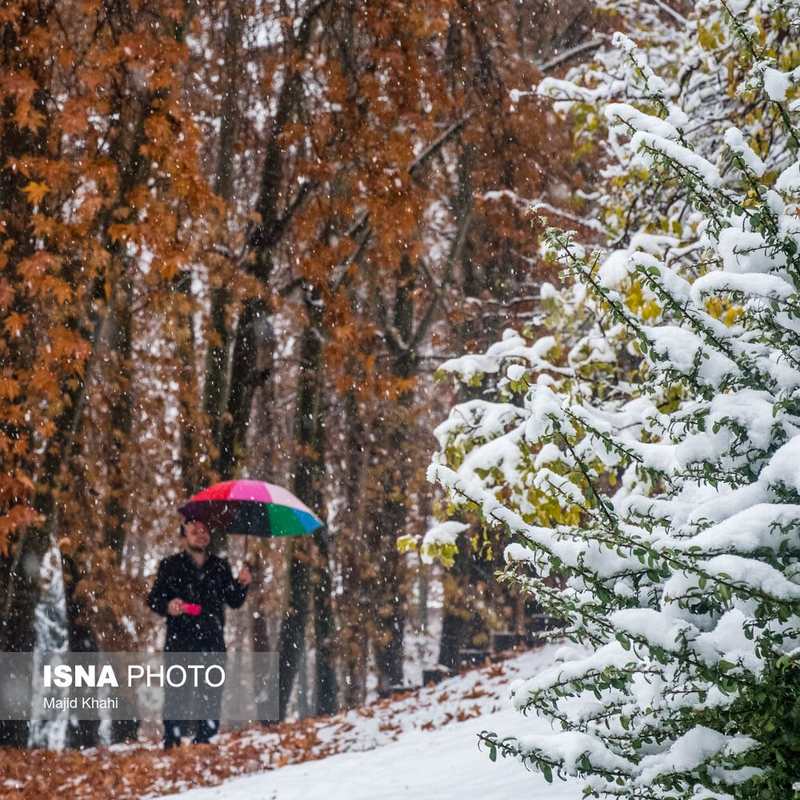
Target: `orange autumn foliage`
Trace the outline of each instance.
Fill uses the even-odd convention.
[[[183,93],[183,74],[188,58],[179,27],[190,20],[191,6],[181,0],[111,4],[90,0],[42,4],[25,0],[4,3],[0,18],[4,44],[0,74],[0,307],[0,454],[0,598],[7,615],[25,621],[18,630],[0,629],[3,650],[29,644],[30,620],[22,610],[31,600],[32,585],[13,565],[40,558],[60,526],[85,502],[71,474],[71,460],[82,450],[86,409],[96,404],[99,384],[114,377],[103,374],[114,310],[124,286],[136,286],[143,304],[147,293],[168,292],[175,275],[188,268],[204,240],[194,223],[201,210],[207,232],[220,211],[199,161],[199,135]],[[101,548],[91,518],[75,533]]]

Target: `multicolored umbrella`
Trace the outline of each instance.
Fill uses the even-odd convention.
[[[212,485],[191,497],[179,510],[185,520],[199,520],[227,534],[239,534],[263,537],[280,537],[309,535],[324,525],[322,521],[306,506],[289,491],[281,487],[264,482],[252,480],[233,480]]]

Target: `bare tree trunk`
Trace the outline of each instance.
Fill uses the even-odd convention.
[[[475,595],[478,583],[481,578],[476,571],[476,556],[471,550],[471,545],[467,539],[462,538],[453,568],[447,571],[443,580],[443,610],[438,663],[451,669],[455,669],[459,667],[461,649],[465,646],[473,644],[472,639],[477,633],[487,634],[479,623],[471,598]]]
[[[133,412],[131,390],[132,306],[132,286],[126,277],[121,279],[122,285],[111,312],[109,350],[114,362],[114,373],[112,395],[110,405],[110,426],[107,459],[109,478],[109,493],[106,505],[106,517],[105,544],[113,550],[117,565],[121,563],[128,525],[128,508],[125,500],[129,485],[129,476],[124,468],[123,457],[131,436]]]
[[[266,653],[271,651],[267,617],[263,609],[263,598],[265,591],[265,577],[264,560],[261,552],[257,551],[252,561],[253,579],[253,586],[255,590],[255,597],[250,600],[250,607],[254,609],[251,619],[251,646],[254,654]],[[271,677],[268,672],[262,669],[260,663],[256,662],[254,672],[254,681],[256,690],[258,719],[267,724],[270,720],[270,713],[272,704],[264,693],[271,688],[268,683]]]
[[[278,646],[279,658],[279,719],[285,720],[293,686],[299,665],[300,656],[304,647],[305,624],[308,614],[309,592],[309,548],[305,542],[291,542],[289,548],[288,592],[287,603],[280,630]]]
[[[0,625],[0,650],[13,652],[32,652],[35,644],[34,616],[39,596],[38,589],[39,567],[46,548],[41,544],[47,540],[41,534],[36,536],[30,535],[22,537],[6,556],[0,557],[0,586],[4,587],[4,613]],[[21,748],[27,746],[29,731],[28,721],[0,720],[0,745]]]
[[[322,533],[314,536],[314,543],[299,541],[291,543],[290,556],[288,602],[279,638],[280,680],[280,717],[284,720],[296,675],[309,609],[310,594],[313,590],[315,605],[315,635],[317,640],[316,679],[317,695],[328,713],[336,704],[336,685],[332,641],[334,631],[328,549]],[[295,422],[297,455],[295,464],[293,488],[296,495],[324,518],[323,509],[322,480],[324,473],[325,431],[320,407],[322,390],[321,379],[323,355],[321,333],[323,311],[318,290],[306,286],[305,297],[307,320],[300,342],[300,371]]]
[[[342,622],[340,650],[343,660],[344,685],[343,690],[343,702],[346,707],[357,707],[364,703],[366,696],[367,649],[367,632],[369,624],[369,602],[366,596],[367,586],[367,576],[363,567],[365,556],[362,543],[364,528],[362,524],[363,485],[365,466],[365,431],[356,391],[352,388],[345,397],[345,493],[346,513],[337,551],[340,555],[343,585],[340,613]]]
[[[251,418],[252,402],[256,387],[267,376],[259,375],[256,367],[259,351],[270,344],[272,336],[266,304],[261,299],[249,299],[245,304],[238,320],[232,353],[227,408],[221,425],[218,443],[219,453],[216,470],[221,480],[228,480],[234,476],[243,454],[246,442],[247,433]]]
[[[314,603],[315,611],[314,624],[316,651],[315,670],[315,695],[317,704],[316,713],[324,715],[332,715],[338,710],[335,662],[336,649],[333,641],[336,633],[332,599],[332,583],[327,535],[324,530],[315,536],[316,550],[314,562]]]
[[[227,7],[227,19],[223,55],[225,61],[224,80],[220,118],[219,148],[214,183],[216,193],[228,204],[233,199],[233,185],[235,145],[240,119],[239,83],[240,79],[240,49],[242,33],[242,9],[240,0],[229,0]],[[223,281],[212,276],[212,287],[210,295],[210,340],[207,352],[203,407],[208,418],[212,441],[219,442],[221,421],[226,403],[228,362],[230,338],[226,317],[226,308],[231,296]]]
[[[423,633],[427,632],[429,625],[429,596],[430,576],[431,570],[429,565],[420,563],[417,581],[418,601],[417,614],[418,624],[420,629]],[[432,513],[432,497],[430,493],[424,493],[419,499],[419,516],[423,523],[427,525]]]
[[[85,607],[78,594],[78,585],[85,576],[80,567],[71,557],[64,555],[62,561],[68,637],[68,647],[70,652],[87,653],[98,651],[97,641],[90,627],[86,622],[88,615]],[[67,730],[67,746],[76,749],[83,749],[96,746],[98,741],[99,721],[93,720],[84,720],[78,721],[70,720]]]
[[[183,489],[186,499],[195,492],[203,483],[208,471],[201,460],[204,429],[200,404],[197,399],[199,384],[196,365],[196,339],[194,329],[194,312],[191,291],[192,271],[184,271],[175,282],[175,291],[178,297],[174,311],[175,317],[175,334],[179,364],[178,385],[178,400],[180,431],[180,460]]]
[[[378,635],[374,644],[380,689],[403,684],[404,634],[406,615],[406,593],[403,587],[406,578],[403,561],[395,545],[396,538],[405,532],[408,518],[408,492],[410,477],[408,450],[412,440],[412,408],[415,394],[413,390],[403,389],[390,410],[386,412],[382,423],[389,462],[383,470],[381,506],[374,521],[374,552],[380,557],[377,621]],[[391,376],[399,383],[407,383],[415,374],[417,359],[410,346],[414,333],[414,269],[408,258],[403,256],[395,293],[393,328],[397,333],[391,365]]]
[[[130,476],[125,465],[126,450],[130,445],[133,417],[132,376],[132,314],[133,292],[130,280],[123,276],[117,301],[111,311],[109,347],[114,369],[113,390],[110,406],[108,458],[109,493],[106,505],[106,528],[104,534],[105,545],[113,551],[116,565],[121,565],[129,524],[129,510],[126,497],[130,486]],[[138,735],[139,724],[138,720],[111,720],[111,743],[135,741]],[[104,648],[101,641],[97,647]],[[92,746],[81,743],[77,746]]]

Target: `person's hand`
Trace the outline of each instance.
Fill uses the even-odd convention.
[[[180,616],[183,612],[183,607],[184,603],[182,599],[178,598],[173,598],[168,604],[167,609],[167,613],[171,616]]]
[[[243,587],[249,586],[252,581],[252,575],[248,565],[246,563],[242,568],[238,575],[237,580]]]

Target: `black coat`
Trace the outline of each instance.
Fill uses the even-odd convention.
[[[168,652],[225,652],[224,625],[225,617],[224,604],[236,609],[240,607],[246,599],[247,589],[235,580],[228,562],[214,555],[209,554],[202,568],[198,567],[189,553],[185,551],[164,559],[160,562],[156,579],[148,598],[150,608],[167,619],[167,631],[164,650]],[[167,614],[167,606],[174,597],[201,606],[201,614],[197,616],[186,615],[172,616]]]

